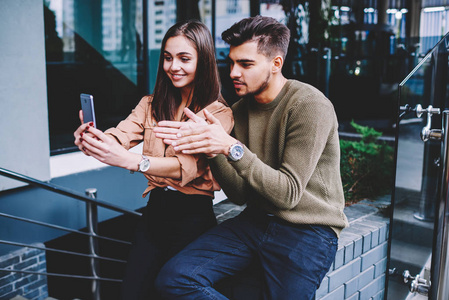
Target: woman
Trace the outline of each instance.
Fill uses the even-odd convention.
[[[143,197],[151,192],[132,246],[122,287],[122,299],[157,299],[153,286],[154,280],[159,270],[166,261],[201,234],[216,224],[212,204],[213,192],[221,189],[212,176],[205,155],[187,155],[175,152],[172,146],[166,147],[162,140],[155,137],[153,130],[158,121],[165,120],[187,121],[183,108],[188,108],[204,119],[204,107],[218,118],[230,133],[233,126],[232,112],[220,94],[219,80],[212,37],[206,26],[198,21],[186,21],[175,24],[168,30],[162,42],[161,52],[154,94],[143,97],[132,113],[115,128],[108,129],[104,133],[88,124],[81,125],[74,134],[76,144],[82,152],[110,165],[125,168],[132,172],[141,171],[148,180],[148,186],[144,192]],[[143,155],[132,153],[126,150],[143,141]],[[81,111],[80,118],[83,124]]]

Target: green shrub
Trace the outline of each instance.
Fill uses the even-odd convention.
[[[394,148],[377,139],[383,134],[369,127],[359,125],[352,121],[351,124],[361,136],[361,141],[356,141],[340,140],[341,156],[341,173],[346,202],[353,203],[361,200],[365,198],[373,198],[391,192],[393,182],[394,166]]]

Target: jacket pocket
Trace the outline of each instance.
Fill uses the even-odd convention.
[[[165,152],[166,146],[163,141],[162,139],[156,137],[153,129],[157,126],[157,122],[150,123],[149,121],[145,123],[144,128],[144,137],[143,154],[150,156],[157,157],[163,157],[165,156]]]

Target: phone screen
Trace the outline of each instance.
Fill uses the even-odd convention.
[[[93,96],[88,94],[82,94],[84,93],[80,94],[81,106],[83,113],[83,117],[84,123],[93,122],[95,128],[96,126],[96,122],[94,108]]]

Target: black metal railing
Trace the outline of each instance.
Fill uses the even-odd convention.
[[[64,195],[77,200],[85,202],[86,206],[86,216],[87,230],[83,231],[13,215],[0,212],[0,217],[11,219],[18,221],[81,235],[88,237],[88,254],[79,252],[38,246],[34,244],[21,243],[13,241],[0,239],[0,244],[2,244],[19,247],[25,247],[59,253],[88,258],[90,262],[89,268],[90,276],[45,272],[39,272],[4,268],[0,268],[0,271],[7,272],[11,272],[68,278],[73,278],[91,280],[92,299],[96,300],[100,300],[100,282],[105,281],[121,283],[121,279],[109,278],[99,276],[99,261],[107,261],[119,263],[127,263],[124,260],[98,255],[98,240],[103,240],[123,244],[129,246],[130,242],[105,236],[98,235],[98,219],[97,208],[102,207],[123,214],[135,216],[142,216],[139,212],[131,210],[103,201],[98,200],[96,195],[97,191],[93,188],[86,189],[85,195],[57,185],[41,181],[0,167],[0,175],[29,184],[30,185],[50,191],[57,194]]]

